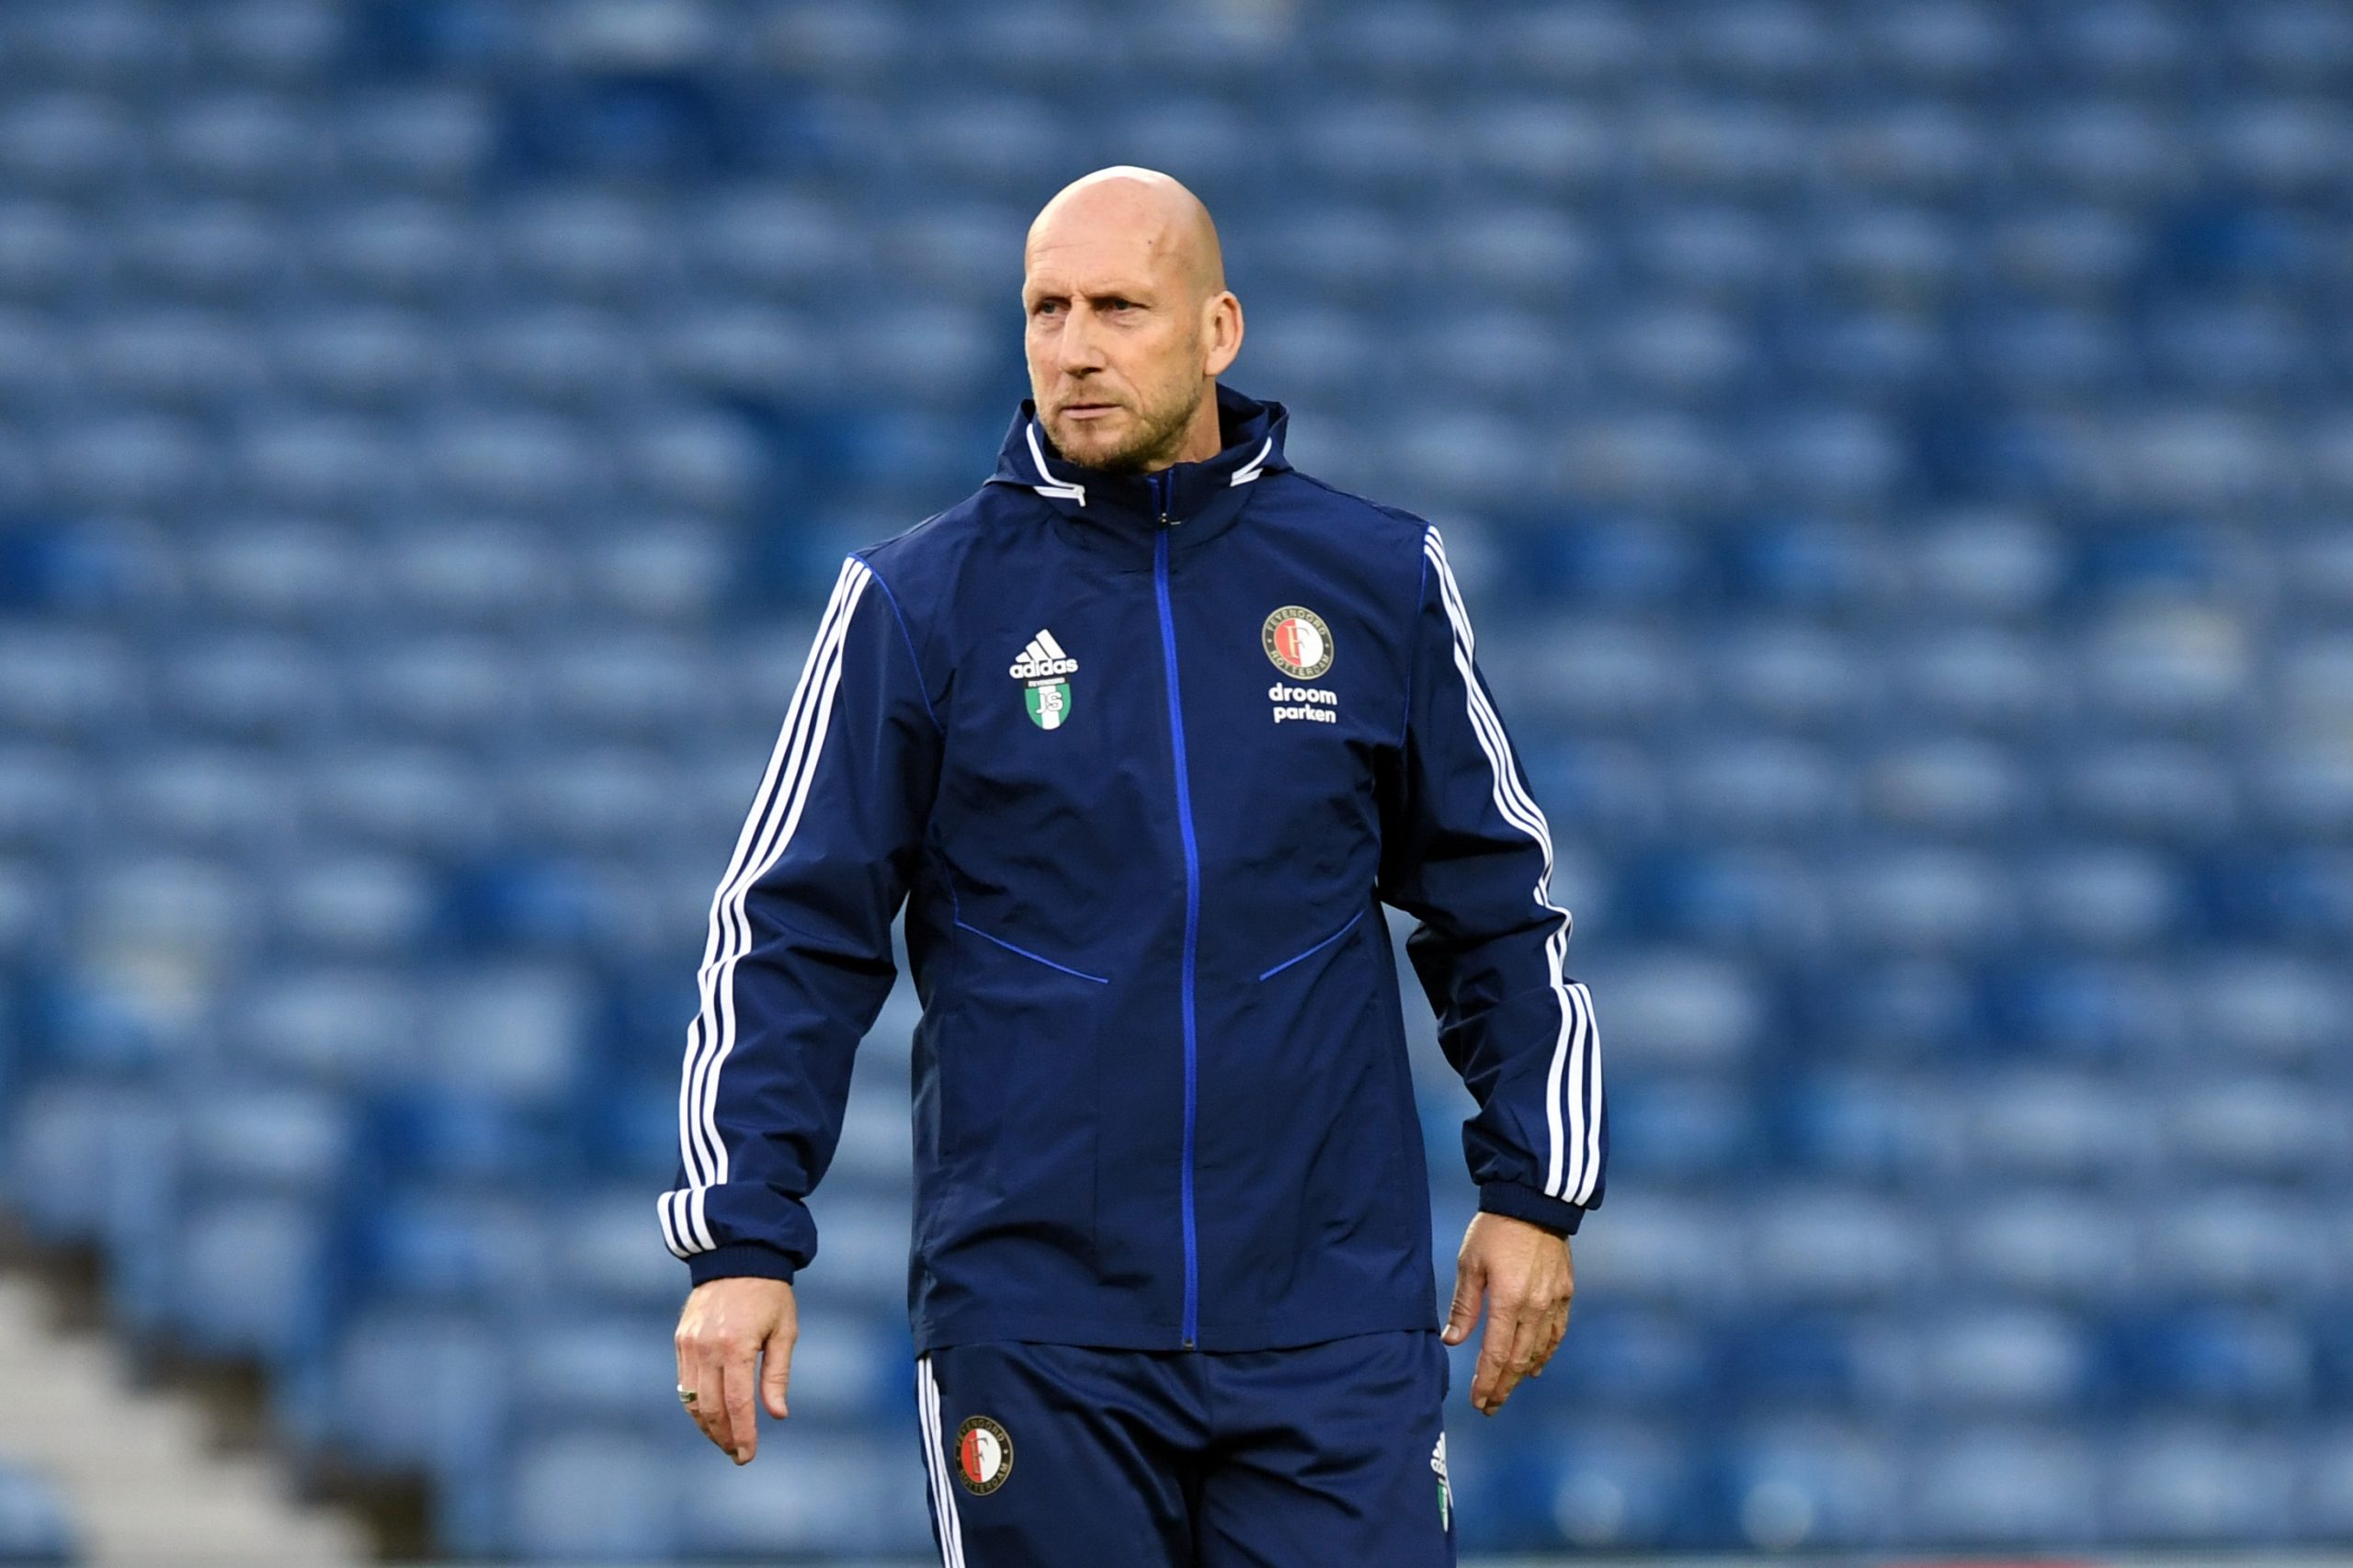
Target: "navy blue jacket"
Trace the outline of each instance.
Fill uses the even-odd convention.
[[[1418,920],[1405,949],[1438,1017],[1439,1042],[1478,1105],[1462,1135],[1481,1208],[1569,1231],[1601,1199],[1607,1148],[1598,1040],[1587,990],[1564,971],[1572,915],[1551,901],[1552,843],[1476,662],[1472,629],[1435,527],[1307,478],[1284,460],[1284,408],[1220,388],[1223,450],[1150,475],[1113,475],[1062,461],[1025,400],[988,483],[949,511],[846,559],[713,910],[682,1081],[679,1180],[658,1202],[664,1237],[699,1281],[736,1274],[790,1278],[818,1246],[806,1200],[835,1151],[856,1050],[895,982],[891,925],[904,901],[906,953],[922,1011],[912,1042],[916,1196],[909,1293],[917,1349],[992,1338],[1231,1351],[1437,1324],[1427,1187],[1385,902]]]

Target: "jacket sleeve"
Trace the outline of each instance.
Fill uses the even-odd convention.
[[[896,980],[891,929],[919,857],[938,777],[941,734],[915,659],[915,644],[886,583],[855,554],[845,561],[746,821],[713,900],[699,975],[699,1009],[688,1026],[680,1091],[680,1157],[676,1184],[657,1203],[665,1243],[689,1266],[692,1281],[746,1275],[789,1279],[815,1255],[817,1235],[804,1201],[828,1167],[843,1126],[854,1053]]]
[[[1437,1017],[1439,1044],[1479,1107],[1463,1126],[1463,1147],[1482,1208],[1570,1233],[1602,1199],[1608,1141],[1597,1033],[1588,990],[1564,971],[1573,916],[1550,898],[1552,849],[1546,820],[1534,801],[1476,660],[1473,633],[1438,529],[1425,525],[1421,592],[1416,611],[1401,763],[1384,793],[1381,897],[1419,919],[1405,947]]]

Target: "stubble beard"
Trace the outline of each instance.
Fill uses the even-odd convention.
[[[1182,446],[1195,406],[1188,401],[1154,416],[1139,413],[1137,427],[1129,437],[1106,452],[1083,454],[1057,437],[1057,444],[1065,458],[1085,467],[1113,475],[1134,475],[1166,466]]]

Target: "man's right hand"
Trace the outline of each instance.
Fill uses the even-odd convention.
[[[785,1419],[790,1354],[797,1336],[797,1306],[790,1283],[750,1276],[713,1279],[693,1289],[684,1306],[675,1339],[680,1388],[695,1392],[696,1399],[684,1406],[706,1436],[740,1465],[751,1462],[757,1447],[754,1388],[773,1418]]]

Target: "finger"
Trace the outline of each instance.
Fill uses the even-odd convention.
[[[1504,1375],[1505,1361],[1511,1349],[1512,1325],[1501,1297],[1491,1292],[1471,1391],[1472,1404],[1483,1414],[1492,1414],[1495,1402],[1495,1394]]]
[[[756,1452],[757,1438],[755,1404],[757,1378],[755,1365],[756,1351],[748,1347],[730,1354],[722,1363],[723,1389],[722,1402],[729,1428],[728,1450],[738,1465],[748,1464]]]
[[[790,1415],[786,1401],[793,1341],[792,1335],[781,1327],[767,1339],[762,1354],[760,1386],[763,1403],[773,1418],[783,1419]]]
[[[1525,1301],[1506,1301],[1501,1304],[1495,1332],[1504,1347],[1498,1358],[1501,1369],[1490,1396],[1490,1413],[1501,1407],[1536,1363],[1534,1358],[1541,1321]]]
[[[1538,1352],[1529,1376],[1540,1376],[1563,1338],[1568,1313],[1568,1303],[1563,1300],[1544,1315]]]
[[[1466,1260],[1458,1264],[1458,1278],[1442,1339],[1449,1346],[1461,1343],[1476,1325],[1484,1280],[1483,1270],[1475,1261]]]
[[[723,1399],[722,1362],[716,1349],[705,1348],[697,1353],[689,1385],[698,1396],[690,1407],[698,1426],[709,1439],[724,1451],[732,1449]]]

